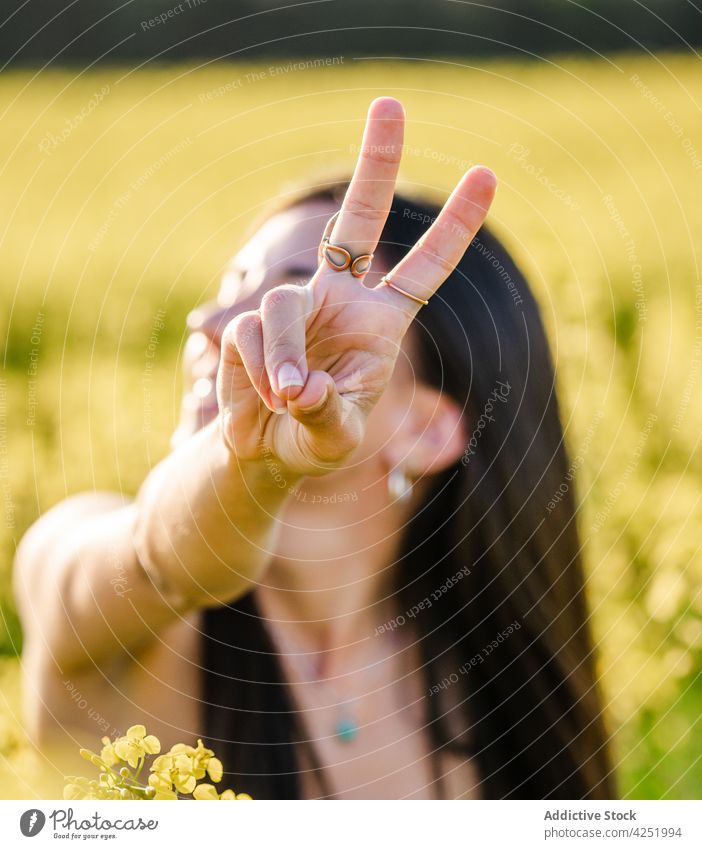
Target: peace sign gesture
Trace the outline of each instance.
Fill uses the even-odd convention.
[[[472,167],[459,182],[436,219],[404,258],[373,289],[362,284],[390,209],[402,151],[404,119],[402,104],[391,98],[380,98],[371,103],[358,161],[341,209],[329,225],[321,248],[319,269],[305,286],[283,285],[265,292],[259,309],[245,312],[232,319],[223,333],[217,391],[224,441],[239,459],[254,459],[268,453],[293,474],[320,474],[340,466],[363,439],[367,418],[389,383],[403,338],[418,310],[428,301],[455,268],[483,221],[495,193],[496,177],[487,167]]]

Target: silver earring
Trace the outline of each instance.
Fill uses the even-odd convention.
[[[401,468],[397,467],[390,471],[387,481],[389,495],[391,500],[403,503],[407,502],[411,496],[412,492],[413,482],[405,473]]]

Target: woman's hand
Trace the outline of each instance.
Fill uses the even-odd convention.
[[[367,417],[389,383],[404,335],[421,305],[383,283],[369,289],[348,271],[336,272],[324,261],[306,286],[283,285],[265,293],[259,310],[242,313],[229,323],[223,335],[217,389],[224,441],[240,460],[271,457],[292,474],[317,475],[339,467],[363,439]],[[356,169],[331,235],[330,244],[344,246],[355,256],[374,252],[390,208],[402,151],[404,116],[402,105],[392,98],[380,98],[371,104]],[[428,301],[453,270],[481,226],[494,195],[497,180],[490,170],[476,165],[466,173],[425,235],[386,277],[411,294]]]

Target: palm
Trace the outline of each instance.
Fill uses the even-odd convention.
[[[235,389],[237,414],[232,423],[237,432],[238,456],[273,456],[287,468],[299,474],[318,474],[335,466],[357,447],[362,438],[366,419],[385,389],[392,374],[407,323],[406,316],[379,293],[362,288],[356,279],[340,280],[341,276],[323,270],[312,282],[314,305],[306,330],[307,360],[310,372],[325,372],[333,379],[342,409],[331,426],[321,431],[309,428],[290,415],[278,416],[270,412],[247,378]]]

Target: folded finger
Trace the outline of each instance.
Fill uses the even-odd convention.
[[[283,400],[289,400],[298,396],[306,382],[308,374],[305,333],[307,316],[311,305],[310,291],[307,286],[284,285],[268,291],[263,297],[260,309],[262,328],[263,352],[268,380],[274,393]]]
[[[221,364],[218,377],[222,382],[228,394],[247,387],[247,383],[254,387],[266,406],[273,412],[285,409],[285,405],[279,402],[276,406],[276,399],[271,387],[265,367],[265,362],[261,315],[258,311],[248,311],[234,318],[226,327],[222,337],[222,345]]]

